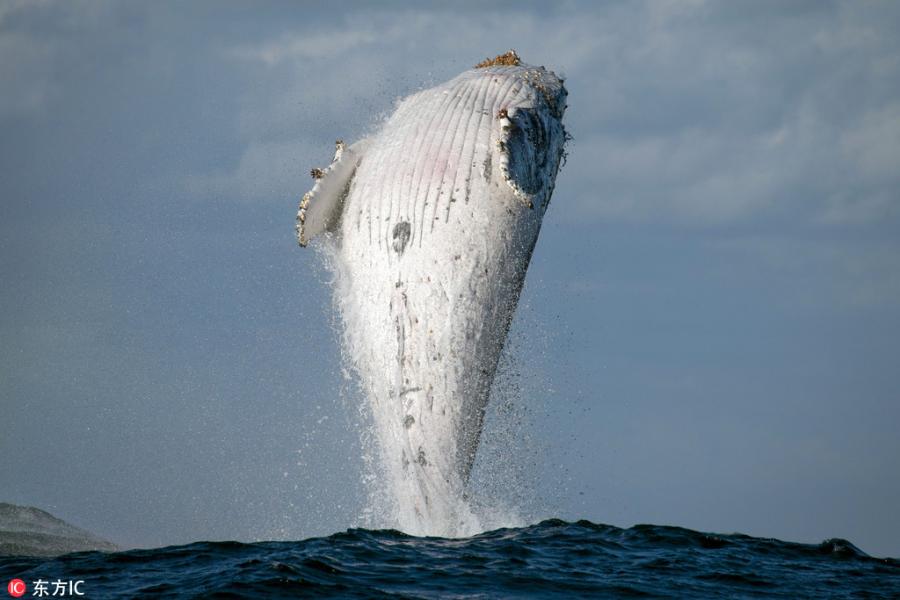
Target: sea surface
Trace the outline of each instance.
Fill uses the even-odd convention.
[[[327,537],[291,542],[199,542],[187,545],[109,553],[82,552],[51,558],[0,556],[0,582],[21,578],[29,588],[23,598],[33,598],[36,581],[83,581],[77,588],[87,598],[564,598],[595,597],[704,598],[900,598],[900,559],[870,557],[845,540],[833,539],[817,544],[800,544],[736,534],[709,534],[671,526],[639,525],[626,529],[583,521],[548,520],[529,527],[496,530],[465,539],[417,538],[395,531],[354,529]]]

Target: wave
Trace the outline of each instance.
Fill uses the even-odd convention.
[[[38,578],[82,579],[89,597],[146,597],[147,593],[181,597],[440,597],[492,598],[497,597],[579,597],[590,596],[689,597],[751,596],[782,597],[844,597],[854,595],[877,598],[897,597],[900,587],[900,559],[871,557],[844,539],[830,539],[818,544],[804,544],[737,534],[710,534],[672,526],[638,525],[625,529],[586,521],[570,522],[554,519],[526,527],[495,530],[464,539],[411,536],[394,530],[352,529],[326,537],[293,542],[199,542],[188,545],[110,553],[84,552],[49,559],[22,557],[0,558],[0,577],[18,577],[29,583]]]

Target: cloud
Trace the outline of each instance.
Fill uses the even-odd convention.
[[[362,134],[377,125],[379,116],[389,113],[396,96],[446,79],[484,55],[514,46],[526,58],[565,72],[570,90],[569,129],[576,138],[559,186],[570,218],[658,222],[710,226],[785,215],[803,222],[830,225],[862,224],[896,216],[900,181],[896,98],[900,91],[900,49],[890,24],[899,12],[888,7],[867,16],[843,4],[811,3],[782,11],[768,4],[749,12],[718,4],[648,2],[583,11],[578,3],[543,14],[497,8],[477,12],[404,9],[360,10],[348,16],[317,22],[310,28],[234,45],[226,53],[248,69],[240,121],[248,152],[257,152],[259,140],[306,137],[327,148],[331,138]]]
[[[701,2],[651,2],[591,7],[576,2],[552,8],[499,3],[488,8],[473,4],[454,10],[428,10],[396,4],[335,12],[275,11],[285,23],[236,35],[217,34],[204,45],[193,34],[170,37],[172,14],[153,6],[134,13],[99,2],[82,2],[58,13],[52,26],[40,21],[51,12],[43,4],[12,3],[0,13],[0,114],[21,115],[65,108],[58,92],[71,82],[64,57],[80,50],[85,57],[120,51],[121,75],[132,62],[134,78],[155,77],[176,95],[191,90],[183,105],[218,106],[217,120],[234,128],[227,161],[193,162],[191,171],[174,175],[186,191],[204,196],[232,193],[242,198],[280,198],[308,168],[327,160],[335,138],[356,139],[375,130],[400,96],[447,79],[487,55],[515,47],[525,59],[562,71],[571,92],[566,126],[574,136],[569,163],[560,177],[556,206],[566,205],[565,219],[717,226],[779,217],[829,227],[859,226],[897,219],[900,157],[900,45],[894,33],[900,11],[886,4],[860,10],[847,3],[758,4],[751,8]],[[177,79],[191,73],[180,64],[199,70],[215,67],[215,85],[205,87]],[[132,28],[128,37],[155,40],[147,50],[142,44],[127,45],[111,31]],[[233,94],[230,107],[222,104],[221,93]]]
[[[580,173],[582,180],[574,188],[574,197],[565,201],[572,205],[570,219],[586,218],[633,221],[660,221],[709,225],[738,220],[768,209],[777,198],[777,191],[785,176],[768,161],[773,143],[771,135],[761,135],[739,140],[710,135],[702,131],[690,130],[665,136],[642,136],[628,139],[596,137],[583,141],[576,139],[571,149],[571,156],[562,177],[568,177],[571,172]]]
[[[209,199],[222,199],[235,198],[241,201],[254,202],[272,202],[283,203],[290,198],[298,201],[308,186],[308,162],[303,162],[304,158],[314,154],[314,150],[302,142],[278,141],[274,142],[252,142],[244,151],[235,169],[198,174],[190,174],[186,176],[184,188],[189,197]]]
[[[8,22],[18,16],[27,9],[34,9],[38,7],[43,7],[49,4],[51,0],[7,0],[2,4],[0,4],[0,27],[6,26]]]
[[[254,44],[241,44],[229,50],[230,54],[239,59],[260,62],[267,66],[272,67],[285,62],[300,60],[326,59],[373,43],[384,38],[371,29],[363,31],[356,30],[322,31],[300,34],[285,34],[276,39]]]
[[[8,0],[0,4],[0,117],[16,118],[40,115],[47,110],[52,101],[57,101],[63,95],[59,67],[74,49],[71,43],[79,32],[94,31],[108,22],[110,14],[108,1],[76,0],[61,4],[46,0]]]

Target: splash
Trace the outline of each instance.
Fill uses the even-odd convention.
[[[370,511],[386,525],[416,535],[467,536],[482,531],[482,520],[498,521],[489,510],[476,511],[466,489],[478,447],[491,386],[563,154],[565,135],[561,120],[567,94],[561,80],[547,70],[517,63],[470,69],[449,82],[406,98],[378,133],[349,147],[339,141],[333,162],[327,169],[314,169],[315,187],[304,196],[298,215],[298,237],[302,246],[322,232],[334,275],[334,298],[343,324],[343,350],[359,377],[373,428],[373,472]]]

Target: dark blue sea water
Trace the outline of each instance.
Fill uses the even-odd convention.
[[[20,577],[29,587],[25,598],[31,598],[35,580],[84,580],[79,589],[88,598],[271,598],[299,597],[416,598],[566,598],[589,597],[707,598],[773,597],[778,598],[900,598],[900,560],[870,557],[845,540],[831,539],[815,546],[740,535],[713,535],[675,527],[642,525],[624,529],[582,521],[575,523],[551,519],[530,527],[497,530],[466,539],[416,538],[394,531],[351,530],[328,537],[292,542],[200,542],[189,545],[114,553],[82,552],[56,558],[0,557],[0,582]]]

